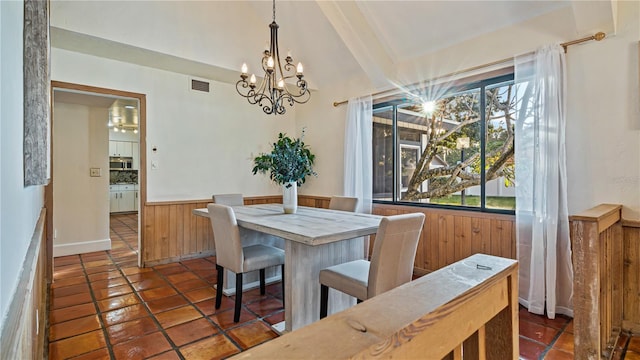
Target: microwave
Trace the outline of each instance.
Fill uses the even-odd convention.
[[[132,168],[133,159],[130,157],[110,157],[109,160],[109,164],[110,170],[131,170]]]

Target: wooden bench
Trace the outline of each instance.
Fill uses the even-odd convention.
[[[517,261],[481,254],[476,254],[364,302],[358,305],[236,355],[233,359],[340,359],[363,358],[432,359],[519,359],[518,335],[518,311],[517,292],[518,286]]]

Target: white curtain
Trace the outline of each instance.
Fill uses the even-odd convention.
[[[556,313],[572,316],[573,273],[571,259],[567,203],[567,182],[565,146],[566,70],[564,50],[558,45],[551,45],[538,49],[536,53],[515,57],[515,77],[518,99],[515,146],[517,247],[520,266],[519,281],[519,300],[531,312],[538,314],[546,313],[549,318],[555,318]]]
[[[344,148],[344,186],[343,191],[345,196],[357,197],[359,199],[358,212],[365,213],[371,213],[372,205],[372,102],[371,95],[363,97],[350,99],[348,103]]]

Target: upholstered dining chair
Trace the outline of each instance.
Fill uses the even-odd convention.
[[[329,209],[353,212],[357,211],[358,202],[358,198],[352,197],[336,196],[332,196],[329,205]]]
[[[236,285],[234,322],[239,322],[242,298],[243,273],[259,270],[260,274],[260,294],[265,295],[265,268],[280,265],[283,276],[282,280],[284,297],[284,267],[285,255],[283,250],[267,245],[253,245],[242,247],[239,230],[233,209],[229,206],[214,203],[207,206],[214,234],[216,253],[217,287],[215,308],[219,309],[221,305],[224,276],[224,270],[228,269],[236,274]]]
[[[243,206],[244,204],[243,195],[241,194],[213,194],[212,197],[214,203],[219,204],[230,206]]]
[[[321,270],[319,274],[319,279],[321,286],[321,302],[320,315],[321,319],[327,316],[328,298],[329,287],[357,298],[359,302],[363,301],[401,285],[411,280],[417,247],[425,217],[424,213],[413,213],[386,217],[382,219],[376,235],[371,261],[363,260],[357,260],[332,266]]]

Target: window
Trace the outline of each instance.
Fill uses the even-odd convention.
[[[452,88],[433,101],[424,103],[411,99],[396,100],[375,104],[373,111],[373,198],[377,201],[410,203],[483,209],[515,211],[514,165],[515,91],[512,74]]]

